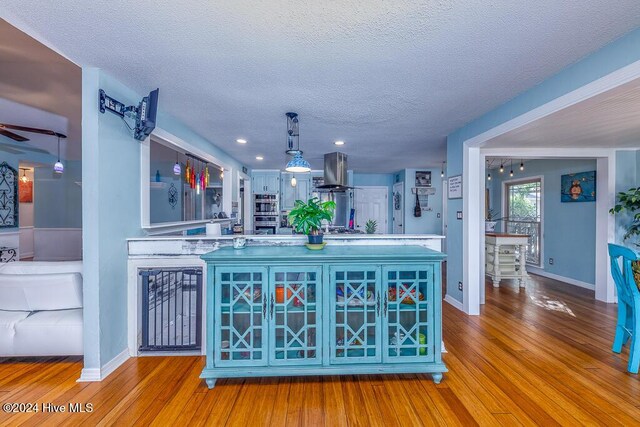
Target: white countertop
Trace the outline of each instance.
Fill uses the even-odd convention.
[[[232,235],[225,235],[215,236],[203,235],[181,236],[153,236],[130,238],[126,241],[169,241],[200,240],[204,241],[213,240],[231,240],[235,237],[244,237],[251,240],[261,241],[290,241],[307,240],[307,235],[274,235],[234,234]],[[342,233],[328,234],[324,233],[324,239],[331,240],[337,239],[342,240],[347,239],[352,240],[387,240],[391,239],[404,240],[427,239],[444,239],[446,236],[431,234],[358,234]]]
[[[225,235],[217,236],[195,235],[193,236],[156,236],[140,237],[127,239],[128,254],[130,258],[177,257],[182,257],[186,256],[193,257],[213,251],[226,246],[231,246],[234,237],[245,237],[248,246],[302,246],[307,240],[307,235]],[[325,234],[324,237],[326,242],[332,245],[364,246],[369,245],[413,245],[426,247],[441,252],[443,236],[423,234],[419,235],[369,234]]]

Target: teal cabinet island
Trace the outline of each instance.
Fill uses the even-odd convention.
[[[218,378],[244,377],[393,373],[432,373],[434,382],[439,383],[447,370],[441,359],[441,264],[445,254],[418,246],[328,246],[316,252],[303,246],[258,246],[241,249],[222,248],[200,257],[207,263],[206,330],[206,365],[201,375],[212,389]]]

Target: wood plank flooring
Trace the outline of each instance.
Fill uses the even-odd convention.
[[[483,307],[481,316],[468,317],[444,302],[444,338],[448,353],[443,356],[449,370],[441,384],[435,385],[428,375],[408,375],[241,379],[219,380],[214,390],[209,390],[198,376],[204,364],[203,357],[143,357],[129,360],[102,383],[77,383],[82,364],[79,358],[5,359],[0,361],[0,403],[49,403],[60,405],[92,403],[92,413],[32,413],[8,414],[0,411],[0,426],[97,425],[190,425],[289,426],[498,425],[506,426],[557,425],[640,425],[640,377],[626,372],[628,348],[620,356],[611,352],[616,306],[593,301],[593,292],[534,276],[534,280],[524,291],[509,283],[497,288],[486,286],[487,304]]]

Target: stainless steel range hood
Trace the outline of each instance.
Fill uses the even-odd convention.
[[[347,155],[340,152],[335,152],[331,153],[324,154],[324,184],[316,188],[320,189],[324,189],[336,191],[345,191],[351,187],[348,186],[347,165]]]

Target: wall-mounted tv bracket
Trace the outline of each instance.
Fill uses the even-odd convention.
[[[128,106],[107,95],[104,90],[100,89],[99,92],[99,109],[102,114],[107,110],[123,118],[127,116],[135,118],[138,111],[138,107],[132,106]]]

